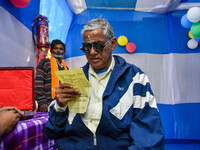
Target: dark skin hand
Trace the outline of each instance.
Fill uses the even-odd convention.
[[[40,106],[40,112],[48,112],[48,105],[46,104],[44,104]]]
[[[18,122],[19,121],[21,116],[22,116],[22,112],[18,109],[14,107],[2,107],[4,108],[0,108],[0,138],[3,134],[4,135],[8,133],[13,130],[16,126]]]
[[[0,107],[0,112],[5,111],[10,111],[11,110],[15,112],[20,114],[21,116],[22,114],[21,110],[17,109],[19,108],[13,107],[2,107],[1,109]]]
[[[62,107],[66,106],[67,102],[72,100],[76,100],[76,97],[80,95],[81,94],[79,90],[75,88],[72,88],[74,87],[70,84],[66,83],[62,84],[59,84],[61,85],[57,86],[55,91],[56,97],[56,101],[59,106]]]

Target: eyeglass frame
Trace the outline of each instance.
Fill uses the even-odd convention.
[[[86,43],[82,43],[82,47],[80,49],[85,53],[86,53],[90,52],[92,47],[93,47],[96,52],[99,52],[103,50],[105,46],[109,43],[109,45],[111,41],[110,40],[106,41],[103,45],[101,43],[101,41],[96,41],[98,42],[92,41],[90,41]],[[96,50],[96,48],[94,46],[95,42],[96,43],[99,42],[100,42],[101,46],[102,45],[102,49],[100,50]],[[86,46],[86,44],[91,44],[90,49],[89,47],[87,51],[86,49],[85,51],[84,46]]]

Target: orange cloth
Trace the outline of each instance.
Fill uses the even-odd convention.
[[[59,80],[55,73],[55,71],[58,71],[58,65],[55,58],[53,57],[50,58],[51,68],[51,95],[53,100],[55,97],[55,90],[56,88],[59,84]],[[66,66],[63,61],[62,59],[61,62],[63,65],[65,70],[68,70]]]

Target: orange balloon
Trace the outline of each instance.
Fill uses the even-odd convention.
[[[134,43],[130,42],[126,45],[126,50],[130,53],[131,53],[135,52],[136,48],[136,45]]]

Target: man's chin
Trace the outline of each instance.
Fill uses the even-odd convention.
[[[54,57],[55,59],[60,60],[63,58]]]
[[[65,56],[61,55],[63,56],[52,55],[55,59],[60,60]]]
[[[102,66],[103,65],[91,63],[91,65],[95,70],[99,70],[103,69]]]

